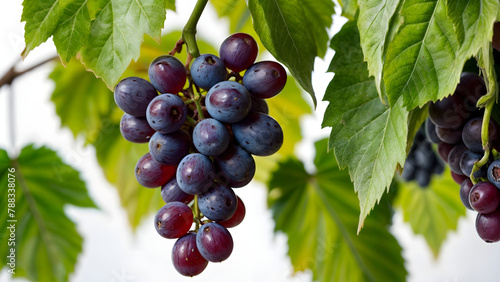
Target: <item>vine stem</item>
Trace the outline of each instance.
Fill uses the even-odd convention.
[[[195,195],[194,198],[194,214],[196,226],[195,228],[195,232],[197,232],[199,230],[200,224],[200,212],[198,204],[198,195]]]
[[[182,34],[182,40],[186,43],[188,52],[191,56],[195,58],[200,56],[200,54],[196,40],[196,34],[197,30],[196,27],[202,13],[208,2],[208,0],[198,0],[187,22],[183,29]]]
[[[53,57],[48,58],[29,68],[21,71],[16,71],[15,68],[18,62],[14,63],[13,65],[5,75],[1,78],[0,79],[0,88],[4,85],[11,85],[14,80],[18,77],[35,69],[47,63],[57,59],[58,58],[57,56],[53,56]]]
[[[493,64],[494,61],[491,44],[486,44],[481,48],[479,61],[482,66],[481,68],[487,89],[487,94],[480,98],[477,103],[477,107],[485,107],[481,129],[481,138],[484,154],[482,158],[474,164],[470,177],[473,184],[477,184],[477,179],[472,175],[489,161],[491,147],[489,143],[489,125],[494,104],[497,102],[498,96],[498,87],[496,79],[496,75]]]

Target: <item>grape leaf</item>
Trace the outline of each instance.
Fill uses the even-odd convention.
[[[60,22],[57,27],[54,33],[54,42],[56,46],[58,54],[63,62],[67,62],[78,53],[79,50],[86,44],[90,31],[90,22],[91,22],[87,5],[87,0],[68,0],[65,7],[60,7],[62,14],[60,18]],[[60,4],[63,4],[62,0]]]
[[[365,228],[359,236],[356,235],[357,220],[359,211],[358,202],[347,172],[339,170],[334,158],[326,152],[328,141],[322,140],[315,144],[316,150],[315,165],[317,171],[313,174],[307,173],[302,163],[293,157],[279,163],[278,169],[272,173],[269,183],[269,205],[276,223],[275,230],[285,232],[288,237],[289,254],[295,271],[312,270],[314,281],[405,281],[406,272],[400,246],[397,241],[386,228],[391,222],[392,213],[389,204],[378,206],[366,221]]]
[[[75,225],[65,214],[64,209],[67,204],[82,207],[96,207],[89,197],[85,185],[78,172],[68,165],[62,162],[55,152],[45,147],[35,148],[32,144],[23,148],[18,158],[11,160],[5,151],[0,150],[0,180],[5,187],[0,196],[1,203],[7,203],[13,197],[8,197],[7,188],[8,178],[15,178],[15,198],[14,217],[10,217],[5,206],[0,214],[0,226],[3,230],[0,234],[0,240],[4,243],[0,247],[0,254],[4,261],[10,253],[10,248],[16,248],[15,277],[25,277],[33,281],[67,281],[69,274],[73,272],[79,255],[82,250],[82,237],[77,231]],[[15,246],[8,246],[7,239],[10,234],[6,229],[13,224],[15,225]],[[16,168],[14,173],[9,172],[7,168]],[[17,222],[7,222],[7,220],[17,220]],[[2,263],[2,268],[6,267],[6,263]]]
[[[409,223],[412,228],[414,233],[423,235],[433,254],[437,257],[442,245],[450,231],[456,230],[459,218],[465,215],[465,209],[459,196],[459,185],[454,182],[451,178],[449,168],[441,175],[434,175],[428,188],[421,188],[415,181],[404,183],[400,183],[400,188],[394,203],[402,210],[404,221]]]
[[[326,33],[324,18],[332,16],[333,10],[333,2],[325,0],[321,0],[322,5],[316,4],[311,4],[314,9],[304,8],[300,0],[292,0],[288,1],[280,0],[248,0],[248,6],[252,16],[254,28],[264,45],[275,58],[287,66],[291,73],[297,81],[311,96],[316,106],[316,100],[311,80],[311,76],[314,66],[314,59],[318,54],[318,50],[322,50],[320,46],[325,38],[323,33]],[[311,26],[322,27],[324,31],[317,33],[311,32]],[[332,10],[317,11],[316,7],[328,6],[330,3]],[[322,13],[312,18],[306,17],[306,14],[313,14],[318,12]],[[322,34],[320,37],[316,34]]]
[[[24,38],[25,36],[26,47],[22,54],[23,58],[27,56],[29,52],[39,45],[47,40],[53,33],[57,26],[59,18],[59,0],[23,0],[23,11],[21,21],[26,21]]]
[[[355,23],[350,21],[332,38],[331,47],[337,51],[328,70],[336,73],[327,89],[323,100],[331,102],[326,110],[322,126],[332,127],[329,146],[334,149],[335,155],[341,168],[348,167],[355,190],[358,194],[361,210],[359,222],[359,230],[363,226],[363,222],[370,211],[389,187],[398,164],[403,164],[406,157],[406,143],[408,112],[403,108],[402,99],[391,108],[381,103],[375,86],[374,79],[369,77],[366,65],[363,61],[363,56],[359,40],[359,34]]]
[[[88,142],[92,143],[99,137],[100,131],[105,130],[107,125],[111,122],[110,117],[115,106],[113,94],[100,79],[96,79],[92,73],[86,71],[79,61],[70,61],[65,67],[60,64],[56,66],[49,77],[55,82],[55,88],[52,94],[51,99],[55,106],[56,113],[60,118],[62,127],[68,127],[72,132],[75,139],[79,134],[83,134]]]
[[[461,71],[465,63],[471,56],[476,54],[483,43],[492,40],[492,29],[499,6],[498,1],[491,0],[471,1],[464,0],[466,4],[463,12],[448,13],[446,4],[444,0],[425,1],[412,0],[404,2],[401,11],[403,24],[399,28],[392,41],[388,43],[387,51],[383,71],[383,77],[390,104],[394,105],[402,95],[405,107],[412,109],[418,106],[422,106],[430,100],[436,101],[452,93],[458,83]],[[456,7],[464,7],[462,0]],[[456,32],[457,27],[464,30]],[[460,42],[463,37],[462,45]]]
[[[175,12],[176,10],[175,0],[165,0],[165,8],[171,10]]]
[[[158,39],[160,38],[160,31],[163,26],[165,18],[165,4],[163,0],[111,0],[103,6],[98,8],[101,10],[96,14],[96,17],[91,26],[89,38],[86,45],[82,51],[82,60],[87,68],[91,69],[96,75],[102,78],[110,89],[112,89],[128,66],[132,59],[137,60],[140,54],[140,47],[144,33]]]
[[[384,53],[385,46],[384,44],[389,31],[390,21],[398,5],[398,1],[387,0],[383,1],[375,0],[369,0],[365,1],[359,1],[359,17],[357,21],[360,37],[361,46],[363,50],[365,62],[367,62],[370,75],[374,76],[377,90],[381,95],[380,82],[381,84]]]
[[[359,8],[358,5],[358,1],[354,0],[340,0],[338,1],[342,8],[342,16],[343,16],[353,21]]]

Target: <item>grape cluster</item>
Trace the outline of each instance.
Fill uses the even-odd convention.
[[[486,94],[486,87],[483,78],[473,73],[463,73],[454,94],[434,103],[429,104],[429,117],[426,123],[426,132],[428,139],[437,144],[438,152],[443,161],[449,165],[453,179],[460,185],[460,197],[465,208],[479,212],[476,219],[476,229],[479,236],[486,242],[495,242],[500,241],[500,160],[495,161],[489,157],[486,163],[473,173],[474,164],[483,158],[484,152],[481,136],[484,110],[476,108],[476,104],[480,97]],[[489,150],[493,149],[497,151],[500,149],[500,127],[492,118],[488,125]]]
[[[444,164],[441,160],[435,153],[432,147],[432,143],[426,138],[425,127],[429,123],[425,123],[417,132],[413,141],[413,143],[405,163],[402,175],[402,178],[406,181],[410,181],[415,180],[420,187],[424,188],[428,187],[432,177],[435,174],[442,174],[444,170]]]
[[[245,186],[253,179],[256,167],[253,156],[268,156],[277,152],[283,144],[283,132],[277,121],[270,116],[266,100],[280,93],[286,83],[287,77],[285,69],[278,62],[268,61],[255,62],[258,52],[257,42],[249,34],[237,33],[230,36],[221,44],[218,57],[212,54],[203,54],[192,61],[189,71],[177,58],[171,55],[160,56],[152,61],[148,70],[149,81],[136,77],[125,78],[116,85],[114,93],[116,104],[125,112],[121,121],[121,133],[126,140],[138,143],[149,143],[149,151],[136,163],[135,172],[137,180],[142,186],[152,188],[161,187],[161,195],[166,204],[156,214],[154,222],[157,233],[166,238],[178,238],[172,250],[172,261],[177,271],[186,277],[200,274],[209,262],[221,262],[229,257],[233,248],[233,240],[228,229],[241,223],[245,215],[245,205],[232,189]]]

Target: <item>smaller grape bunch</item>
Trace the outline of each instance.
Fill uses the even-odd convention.
[[[473,73],[462,73],[460,81],[453,95],[433,103],[431,102],[428,107],[429,117],[426,122],[426,131],[427,139],[437,145],[437,150],[440,157],[450,168],[452,177],[460,186],[459,192],[461,201],[466,208],[478,212],[476,219],[476,230],[480,238],[489,243],[500,241],[500,160],[494,160],[492,152],[498,152],[500,148],[500,127],[490,116],[488,125],[484,125],[485,111],[476,107],[477,102],[487,92],[483,78]],[[482,135],[483,127],[488,129],[488,145],[483,147]],[[478,166],[478,162],[482,162],[482,166]]]
[[[150,81],[137,77],[127,77],[116,85],[114,95],[116,104],[125,112],[121,121],[121,133],[126,140],[137,143],[149,143],[149,152],[139,159],[135,168],[136,179],[143,186],[149,188],[161,187],[161,196],[166,204],[156,213],[154,220],[155,229],[161,237],[176,239],[171,255],[174,267],[181,275],[192,276],[200,274],[210,262],[222,262],[229,257],[233,249],[233,239],[228,229],[239,225],[245,217],[245,207],[243,201],[235,194],[234,189],[246,186],[254,176],[256,168],[253,156],[268,156],[277,152],[283,144],[283,131],[277,121],[270,116],[266,100],[280,93],[286,84],[287,76],[285,69],[279,63],[272,61],[255,62],[258,54],[257,43],[249,34],[237,33],[228,37],[220,46],[219,57],[213,54],[203,54],[193,60],[188,70],[178,59],[171,54],[158,57],[151,62],[148,72]]]
[[[429,186],[432,176],[442,174],[444,170],[444,162],[437,156],[432,147],[432,142],[426,138],[425,128],[430,123],[426,122],[418,130],[414,138],[413,143],[406,160],[401,177],[406,181],[416,181],[421,188],[426,188]]]

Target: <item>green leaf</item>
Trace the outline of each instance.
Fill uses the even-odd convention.
[[[434,175],[429,187],[425,188],[421,188],[415,181],[404,183],[400,183],[400,188],[394,204],[402,210],[404,221],[409,223],[414,233],[422,235],[425,239],[433,253],[437,257],[441,247],[450,231],[456,230],[459,218],[465,215],[465,209],[459,196],[459,190],[455,182],[451,178],[449,169],[447,169],[441,176]]]
[[[309,32],[311,32],[314,38],[314,42],[316,43],[317,52],[317,56],[323,58],[325,54],[328,47],[329,36],[326,30],[328,27],[329,29],[333,22],[332,17],[335,12],[333,2],[330,0],[318,0],[314,1],[304,0],[299,0],[299,3],[302,8],[304,12],[304,18],[308,20]]]
[[[388,0],[381,1],[377,0],[368,0],[364,1],[359,1],[359,16],[357,20],[357,23],[360,35],[360,40],[364,55],[364,59],[368,65],[369,74],[375,77],[375,81],[379,94],[381,93],[380,86],[382,75],[383,64],[385,45],[386,39],[388,35],[390,25],[390,21],[398,5],[398,1]]]
[[[76,229],[75,225],[65,214],[64,209],[67,204],[82,207],[96,207],[88,195],[85,185],[77,171],[61,161],[54,151],[43,147],[39,148],[29,145],[23,149],[18,159],[10,160],[5,151],[0,150],[0,181],[6,185],[0,199],[4,203],[13,197],[8,196],[7,184],[9,178],[15,178],[15,206],[12,218],[7,212],[7,205],[0,214],[0,226],[3,230],[0,234],[0,240],[5,243],[0,246],[0,254],[5,261],[10,252],[10,248],[16,248],[16,262],[15,277],[25,277],[33,281],[67,281],[69,274],[73,272],[79,255],[82,250],[82,238]],[[15,225],[16,231],[15,246],[7,246],[7,239],[10,234],[7,229],[11,224]],[[15,167],[15,172],[11,173],[6,169]],[[18,220],[15,222],[7,222],[8,219]],[[5,262],[2,267],[6,266]]]
[[[336,52],[329,69],[336,73],[326,91],[324,100],[331,102],[326,110],[322,126],[332,127],[329,144],[330,148],[334,149],[335,155],[341,168],[348,167],[355,190],[358,194],[361,211],[359,221],[359,230],[363,226],[363,222],[372,209],[389,187],[398,164],[403,164],[406,157],[406,144],[408,112],[403,108],[402,99],[391,108],[381,103],[375,86],[374,79],[369,77],[366,65],[363,61],[363,55],[359,44],[359,35],[355,23],[351,21],[345,24],[341,31],[332,39],[331,46]]]
[[[379,206],[367,220],[363,232],[358,236],[356,230],[359,210],[358,202],[347,172],[339,170],[334,158],[326,153],[327,141],[323,140],[316,143],[316,156],[315,161],[316,173],[312,174],[307,173],[302,163],[293,157],[279,163],[279,167],[272,175],[269,185],[269,203],[276,223],[275,230],[284,232],[288,237],[289,254],[295,271],[312,270],[314,281],[405,281],[406,272],[400,246],[397,241],[386,228],[391,222],[392,213],[389,204]]]
[[[165,18],[165,4],[163,0],[110,0],[100,10],[92,24],[89,38],[86,45],[82,51],[82,60],[87,68],[91,69],[96,75],[102,78],[110,89],[112,89],[128,66],[132,59],[137,60],[140,54],[140,47],[144,33],[156,38],[160,39],[160,31],[163,26]]]
[[[165,8],[171,10],[175,12],[176,10],[175,0],[165,0]]]
[[[55,88],[52,94],[51,99],[55,106],[56,113],[60,118],[62,127],[68,127],[72,132],[75,139],[78,135],[83,134],[87,141],[91,143],[100,137],[101,131],[105,130],[109,126],[111,113],[116,107],[113,94],[100,79],[96,79],[92,73],[86,71],[79,61],[70,61],[65,68],[60,64],[56,66],[49,77],[55,82]]]
[[[90,31],[90,18],[87,3],[88,0],[66,0],[61,2],[61,6],[62,12],[60,21],[54,33],[54,41],[59,55],[63,62],[67,62],[78,53],[79,50],[86,44]],[[64,9],[62,6],[63,2],[65,5]]]
[[[53,33],[57,26],[59,18],[59,0],[23,0],[23,11],[21,21],[26,21],[24,38],[25,36],[26,47],[22,54],[23,58],[27,56],[29,52],[39,45],[47,40]]]
[[[338,1],[342,8],[342,16],[343,16],[351,20],[354,20],[355,17],[359,7],[358,6],[358,1],[354,0],[340,0]]]
[[[491,41],[493,24],[499,7],[498,1],[492,0],[470,1],[462,0],[453,7],[465,7],[463,12],[448,13],[446,4],[444,0],[425,1],[412,0],[405,1],[401,10],[403,24],[399,28],[391,42],[389,42],[383,72],[383,77],[390,104],[394,105],[402,95],[405,107],[412,109],[418,106],[422,106],[430,100],[435,101],[452,93],[456,87],[464,64],[471,56],[476,54],[483,43]],[[463,29],[456,32],[458,27]]]
[[[333,10],[333,2],[324,0],[309,7],[303,8],[301,0],[248,0],[248,6],[252,16],[254,27],[264,45],[276,59],[286,65],[299,84],[310,94],[313,99],[314,104],[316,107],[316,100],[311,80],[311,74],[313,70],[315,57],[318,55],[318,50],[323,50],[321,46],[326,32],[324,18],[332,16]],[[323,31],[316,33],[311,32],[311,26],[322,27]],[[318,11],[317,7],[322,7],[327,6],[331,5],[331,10]],[[306,17],[306,13],[310,14],[321,13],[312,18]],[[319,40],[317,45],[315,40]]]

